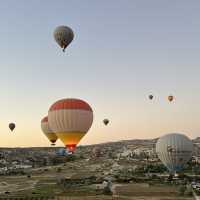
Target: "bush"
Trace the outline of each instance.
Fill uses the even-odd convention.
[[[58,173],[62,171],[63,170],[59,167],[60,168],[57,168],[56,172],[58,172]]]
[[[152,165],[154,164],[150,164],[146,166],[144,170],[145,173],[149,172],[152,173],[162,173],[168,170],[166,168],[163,164],[158,164],[154,165],[156,164]]]
[[[188,185],[186,190],[185,193],[187,196],[192,196],[192,194],[193,196],[192,189],[191,185]]]
[[[103,193],[103,194],[108,195],[112,195],[114,193],[110,190],[112,189],[108,186],[106,186],[105,188],[104,186]]]
[[[187,186],[180,186],[179,189],[178,193],[179,191],[179,195],[184,195],[185,192],[187,188],[185,187]]]

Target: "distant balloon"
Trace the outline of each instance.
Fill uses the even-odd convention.
[[[58,138],[54,132],[50,129],[48,121],[48,117],[47,116],[45,117],[41,120],[41,128],[43,132],[49,140],[50,141],[52,146],[55,145],[55,141],[56,142]]]
[[[15,129],[16,125],[14,123],[10,123],[9,126],[10,130],[13,131]]]
[[[74,35],[73,31],[70,27],[64,26],[59,26],[55,29],[54,34],[54,38],[55,40],[58,44],[63,50],[63,52],[64,52],[66,48],[72,41],[74,37]]]
[[[155,97],[153,95],[149,95],[149,99],[151,100]]]
[[[105,125],[108,125],[109,121],[108,119],[104,119],[103,122]]]
[[[184,166],[188,161],[191,158],[193,150],[193,144],[191,140],[186,136],[182,134],[174,133],[170,134],[168,134],[163,136],[159,138],[156,144],[156,152],[159,158],[162,162],[168,169],[170,172],[171,173],[175,174],[177,172],[181,171]]]
[[[174,96],[170,95],[169,97],[168,95],[168,99],[170,102],[174,100]]]
[[[80,141],[83,138],[90,128],[92,124],[93,120],[93,113],[92,109],[89,104],[82,100],[78,99],[61,99],[53,104],[50,108],[48,114],[49,124],[51,129],[55,132],[59,139],[63,142],[66,147],[68,151],[73,152],[75,151],[77,145]]]

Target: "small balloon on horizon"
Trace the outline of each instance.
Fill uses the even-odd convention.
[[[104,125],[108,126],[106,125],[108,125],[110,121],[108,119],[104,119],[103,121]]]
[[[174,100],[174,96],[173,95],[169,95],[168,98],[169,102],[172,102]]]
[[[148,96],[150,100],[153,100],[154,96],[152,94]]]
[[[9,128],[12,132],[14,130],[16,126],[15,123],[9,123]]]

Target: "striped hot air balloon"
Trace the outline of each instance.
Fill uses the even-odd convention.
[[[55,141],[56,142],[58,138],[54,132],[50,129],[48,121],[48,117],[47,116],[45,117],[41,120],[41,128],[43,132],[44,133],[51,143],[51,145],[55,145]]]
[[[170,134],[168,134],[161,137],[159,139],[156,144],[156,151],[158,156],[163,163],[168,169],[171,173],[175,174],[177,172],[181,171],[186,163],[191,158],[193,150],[193,144],[191,140],[186,136],[182,134],[174,133]]]
[[[92,109],[89,104],[82,100],[78,99],[63,99],[54,103],[50,108],[48,114],[49,123],[51,128],[56,134],[58,137],[64,144],[69,151],[74,152],[75,149],[77,145],[86,133],[87,133],[91,126],[93,121],[93,113]]]

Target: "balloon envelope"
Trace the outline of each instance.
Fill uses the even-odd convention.
[[[54,132],[50,129],[48,121],[48,117],[47,116],[45,117],[41,120],[41,128],[43,132],[51,143],[52,146],[55,145],[55,141],[56,142],[58,138]]]
[[[103,122],[105,125],[108,125],[109,121],[108,119],[104,119]]]
[[[153,95],[149,95],[149,99],[152,100],[154,96]]]
[[[78,99],[61,99],[53,104],[50,108],[48,114],[49,124],[51,129],[55,132],[58,137],[64,144],[69,151],[73,152],[80,141],[83,138],[90,128],[92,124],[93,120],[93,113],[92,109],[89,104],[82,100]]]
[[[64,26],[58,26],[54,31],[54,38],[55,40],[58,44],[63,50],[64,52],[66,48],[70,43],[71,43],[74,37],[74,35],[73,31],[70,27]]]
[[[9,126],[9,127],[12,132],[15,128],[16,127],[14,123],[10,123]]]
[[[168,95],[168,99],[170,102],[174,100],[174,96],[170,95],[169,97]]]
[[[159,139],[156,144],[156,152],[159,158],[162,162],[168,169],[171,173],[173,173],[181,171],[184,166],[188,161],[191,158],[193,149],[193,144],[191,140],[186,136],[182,134],[174,133],[170,134],[168,134],[161,137]]]

